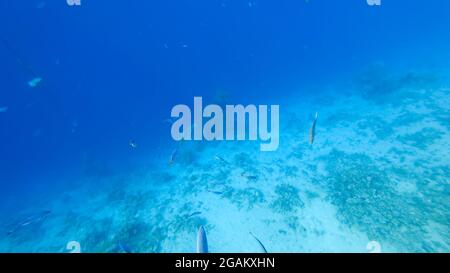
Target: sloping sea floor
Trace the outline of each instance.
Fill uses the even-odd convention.
[[[368,243],[372,241],[384,252],[450,252],[450,85],[421,74],[407,73],[387,77],[364,78],[351,89],[343,91],[327,86],[329,90],[306,97],[294,91],[280,102],[280,147],[276,153],[259,152],[259,142],[239,142],[183,143],[173,165],[167,163],[171,151],[167,151],[167,159],[132,173],[86,179],[84,185],[45,202],[45,207],[52,211],[49,215],[20,226],[7,236],[15,222],[40,211],[33,207],[7,220],[0,231],[5,235],[0,237],[0,252],[67,252],[67,242],[78,241],[83,252],[195,252],[197,227],[205,226],[211,252],[261,252],[252,232],[270,252],[369,252]],[[308,143],[308,132],[311,125],[310,115],[319,112],[314,145]]]

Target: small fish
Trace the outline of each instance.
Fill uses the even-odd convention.
[[[172,165],[174,162],[178,152],[178,151],[177,147],[176,150],[175,148],[171,154],[169,161],[169,165]]]
[[[313,144],[315,136],[315,129],[318,116],[318,112],[316,112],[315,117],[313,121],[312,125],[309,132],[309,141],[311,145]]]
[[[253,233],[249,232],[252,237],[257,241],[260,247],[263,252],[264,253],[268,253],[265,247],[262,243]]]
[[[247,175],[247,179],[251,181],[255,181],[259,178],[258,177],[253,175],[249,175],[248,177]]]
[[[137,143],[133,140],[131,140],[129,141],[129,145],[132,149],[136,149],[138,147]]]
[[[7,234],[8,236],[16,232],[22,228],[33,224],[36,224],[45,220],[51,212],[50,210],[46,210],[40,213],[33,214],[27,217],[21,221],[14,225],[14,227],[7,232]]]
[[[225,192],[222,191],[208,190],[207,191],[214,194],[221,195]]]
[[[197,253],[208,253],[208,245],[207,240],[206,233],[203,226],[200,226],[198,230],[197,241]]]
[[[202,213],[199,211],[195,211],[197,212],[194,212],[188,215],[187,218],[193,217],[194,216],[199,215]]]
[[[8,107],[4,106],[6,107],[0,107],[0,113],[3,113],[7,111],[8,109]]]
[[[128,253],[133,253],[132,249],[125,243],[121,242],[119,242],[117,246],[118,246],[118,248],[121,252]]]
[[[219,161],[226,164],[229,164],[228,161],[225,160],[225,159],[218,155],[215,155],[214,158]]]
[[[258,180],[258,176],[252,175],[247,175],[245,171],[241,173],[241,177],[242,176],[246,178],[251,181],[255,181]]]
[[[33,88],[37,86],[42,80],[42,78],[38,77],[37,77],[33,79],[28,82],[28,85]]]

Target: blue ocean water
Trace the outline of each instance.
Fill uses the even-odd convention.
[[[343,1],[252,0],[102,1],[81,0],[81,6],[69,6],[65,0],[52,1],[38,0],[22,1],[0,0],[0,248],[0,252],[67,252],[68,242],[78,242],[83,252],[195,252],[197,228],[204,225],[212,252],[259,252],[255,235],[270,252],[368,252],[373,246],[387,252],[450,252],[450,149],[450,88],[448,75],[450,60],[450,2],[443,0],[381,0],[381,6],[369,6],[365,0]],[[280,105],[280,145],[276,152],[260,152],[258,143],[247,141],[174,141],[171,136],[170,110],[177,104],[193,105],[194,96],[202,96],[205,104]],[[313,145],[309,143],[309,132],[316,111],[318,115]]]

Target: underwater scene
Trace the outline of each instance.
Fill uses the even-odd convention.
[[[450,247],[450,2],[445,0],[358,0],[346,1],[310,0],[177,0],[170,1],[33,0],[0,0],[0,253],[188,253],[203,252],[222,253],[403,252],[449,253]]]

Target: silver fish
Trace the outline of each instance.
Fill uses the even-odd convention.
[[[178,153],[178,149],[176,147],[172,153],[169,160],[169,165],[172,165],[173,164]]]
[[[215,159],[225,164],[229,164],[229,162],[225,160],[225,159],[218,155],[215,155]]]
[[[311,145],[313,144],[315,136],[315,130],[316,124],[318,117],[318,112],[316,112],[315,117],[313,121],[312,125],[309,132],[309,141]]]
[[[124,253],[133,253],[132,249],[127,244],[123,242],[119,242],[117,246],[118,246],[119,251],[123,252]]]
[[[131,140],[129,141],[129,145],[132,149],[136,149],[138,147],[137,143],[133,140]]]
[[[208,253],[208,246],[206,233],[203,226],[200,226],[198,230],[197,241],[197,253]]]
[[[45,220],[51,212],[50,210],[45,210],[45,211],[31,215],[27,217],[13,226],[7,233],[8,236],[11,235],[19,230],[24,227],[31,225],[36,224]]]

